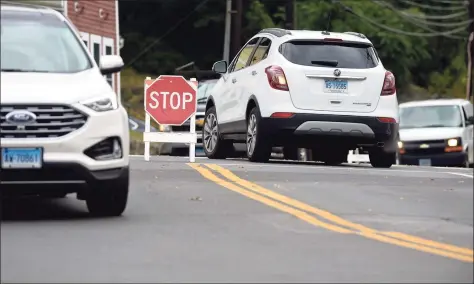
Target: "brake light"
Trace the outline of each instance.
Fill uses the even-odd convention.
[[[343,42],[343,40],[338,38],[324,38],[323,41],[330,42]]]
[[[396,90],[395,78],[393,74],[389,71],[386,71],[384,80],[383,87],[381,94],[381,96],[384,96],[391,95],[395,94]]]
[[[377,117],[377,121],[378,120],[383,123],[396,123],[396,120],[394,118],[388,117]]]
[[[273,65],[271,66],[270,66],[265,69],[265,73],[267,74],[268,81],[271,87],[275,89],[286,91],[290,90],[289,89],[287,83],[286,77],[282,68],[278,66]]]

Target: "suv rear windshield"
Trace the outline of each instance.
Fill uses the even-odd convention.
[[[332,68],[336,67],[340,68],[365,69],[376,67],[378,63],[378,60],[375,51],[373,47],[365,44],[356,43],[338,42],[306,41],[297,40],[284,43],[280,46],[280,51],[286,59],[295,64],[308,66],[327,67]]]
[[[85,50],[73,32],[64,21],[64,20],[53,14],[45,13],[1,10],[1,39],[0,43],[1,47],[1,59],[0,63],[2,72],[37,72],[60,73],[70,73],[79,72],[91,68],[92,66]]]

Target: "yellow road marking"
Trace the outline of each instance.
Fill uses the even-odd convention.
[[[314,207],[286,196],[267,189],[263,187],[239,177],[229,170],[215,164],[205,164],[210,168],[216,171],[232,181],[244,187],[279,201],[300,209],[307,212],[315,214],[328,220],[336,224],[365,233],[381,233],[389,237],[395,238],[436,248],[472,256],[474,254],[473,250],[467,248],[463,248],[447,244],[445,244],[397,232],[381,232],[373,229],[341,218],[327,211],[320,209]]]
[[[474,262],[473,253],[471,249],[454,246],[395,232],[381,232],[368,227],[345,220],[327,211],[316,208],[304,203],[272,191],[246,180],[240,178],[230,171],[220,166],[213,164],[204,164],[209,168],[216,171],[226,178],[244,188],[239,187],[216,176],[211,172],[199,166],[192,164],[188,164],[199,172],[206,178],[214,182],[227,188],[268,205],[270,202],[270,206],[293,215],[308,222],[306,217],[312,217],[309,215],[304,215],[306,212],[315,214],[326,219],[340,226],[339,227],[314,219],[318,222],[309,222],[314,225],[326,228],[337,232],[352,233],[383,242],[427,252],[468,262]],[[301,210],[291,211],[292,207],[288,207],[283,204],[290,205]],[[305,217],[301,218],[293,213],[296,213]],[[272,199],[279,201],[280,203],[276,202],[277,207]],[[353,230],[347,230],[340,225],[351,229]],[[281,210],[280,206],[284,206],[285,210]],[[272,198],[267,200],[264,196]],[[258,193],[253,196],[253,192]],[[245,188],[252,191],[248,191]]]
[[[215,175],[209,170],[205,168],[195,164],[187,164],[196,170],[204,177],[228,189],[241,194],[249,198],[274,208],[292,215],[307,222],[316,226],[319,226],[327,229],[333,231],[340,233],[351,233],[351,231],[347,229],[343,228],[330,224],[325,223],[310,215],[305,212],[299,210],[264,197],[260,195],[244,189],[232,183],[220,178]]]

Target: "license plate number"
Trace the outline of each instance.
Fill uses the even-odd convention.
[[[1,148],[1,169],[21,169],[42,168],[42,159],[43,157],[42,148]]]
[[[420,159],[419,162],[419,166],[431,166],[431,159]]]
[[[324,92],[329,93],[347,93],[348,91],[348,81],[346,80],[325,80],[324,91]]]

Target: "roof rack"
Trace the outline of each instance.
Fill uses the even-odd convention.
[[[364,34],[356,32],[344,32],[344,34],[348,34],[352,35],[365,39],[367,38]]]
[[[267,29],[263,29],[258,33],[269,33],[275,36],[280,37],[287,35],[291,35],[291,32],[287,30],[278,28],[265,28]]]

